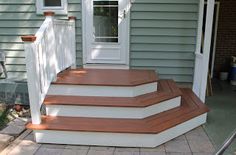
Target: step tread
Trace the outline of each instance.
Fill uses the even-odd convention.
[[[85,106],[96,106],[117,107],[145,107],[153,105],[164,101],[181,95],[182,94],[181,92],[173,80],[160,80],[158,83],[158,90],[155,92],[142,95],[135,97],[107,97],[77,96],[49,95],[45,97],[44,104],[47,105],[64,105]]]
[[[158,78],[155,72],[156,71],[148,70],[138,70],[132,69],[128,70],[116,69],[68,69],[58,74],[57,80],[53,84],[75,85],[84,85],[105,86],[136,86],[144,84],[152,83],[153,82],[157,82]]]
[[[42,123],[38,125],[33,125],[32,123],[28,123],[27,126],[28,129],[39,130],[51,130],[70,131],[93,132],[100,132],[121,133],[152,134],[156,134],[170,128],[196,117],[209,111],[207,107],[200,101],[190,89],[180,89],[183,93],[183,97],[182,104],[180,107],[169,110],[153,116],[148,117],[144,119],[120,119],[98,118],[94,118],[72,117],[60,117],[42,116]]]

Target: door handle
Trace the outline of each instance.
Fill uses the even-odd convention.
[[[118,17],[120,18],[123,19],[121,18],[126,18],[126,10],[123,10],[123,13]]]
[[[126,18],[126,10],[124,10],[123,13],[123,18]]]

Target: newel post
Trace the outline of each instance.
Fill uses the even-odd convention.
[[[70,67],[73,69],[77,68],[76,67],[76,33],[75,26],[76,18],[75,16],[72,16],[68,17],[69,22],[73,23],[72,24],[71,35],[70,34],[71,38],[70,36],[71,41],[71,45],[73,46],[71,46],[72,50],[73,54],[72,52],[73,60],[73,65]]]
[[[39,70],[38,61],[38,54],[36,51],[36,47],[34,43],[34,42],[36,39],[36,37],[32,35],[30,36],[22,36],[21,38],[24,43],[24,46],[26,58],[26,63],[27,77],[28,91],[30,104],[31,116],[33,125],[34,124],[40,124],[41,122],[41,116],[40,109],[41,105],[40,96],[39,94],[41,93],[40,88]]]

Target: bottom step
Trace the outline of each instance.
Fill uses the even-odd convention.
[[[39,125],[34,125],[30,123],[26,127],[34,130],[36,141],[40,143],[74,144],[85,145],[119,146],[126,147],[154,147],[162,144],[191,130],[205,123],[208,109],[193,93],[190,89],[182,89],[183,94],[183,98],[181,106],[177,108],[143,119],[115,119],[93,118],[64,117],[57,117],[43,116],[43,122]]]
[[[185,133],[205,123],[206,119],[206,113],[195,118],[174,127],[157,134],[138,134],[120,133],[116,133],[94,132],[83,132],[67,131],[45,130],[35,130],[34,132],[36,137],[36,141],[40,143],[45,143],[68,144],[90,145],[109,146],[132,147],[155,147],[164,143]]]

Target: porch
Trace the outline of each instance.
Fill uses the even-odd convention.
[[[212,20],[213,0],[209,0],[208,5],[207,16],[209,19],[206,23],[207,28],[203,53],[200,53],[200,45],[201,39],[198,38],[197,43],[196,57],[193,90],[185,88],[179,88],[173,80],[160,80],[157,73],[152,70],[141,69],[137,70],[133,69],[123,70],[117,68],[120,64],[124,64],[129,67],[129,58],[127,55],[126,45],[124,50],[119,42],[115,38],[115,43],[108,42],[97,42],[92,39],[92,42],[87,43],[85,38],[83,45],[91,48],[83,48],[83,51],[89,53],[84,63],[83,67],[91,67],[89,63],[95,64],[95,69],[80,69],[76,68],[76,37],[75,29],[76,17],[69,17],[68,21],[56,20],[53,12],[45,12],[46,18],[35,36],[23,36],[22,39],[25,44],[27,67],[28,87],[29,91],[32,120],[26,128],[34,130],[36,142],[41,143],[92,145],[127,147],[155,147],[181,135],[205,123],[207,115],[208,109],[204,104],[207,72],[203,65],[207,62],[209,55],[208,51],[210,47],[208,43],[210,39]],[[106,67],[115,62],[118,64],[112,69],[96,69],[96,65],[106,62]],[[119,20],[119,24],[126,21],[126,8]],[[203,5],[204,1],[200,1],[199,12],[203,13]],[[83,37],[91,37],[91,33],[85,29],[87,33]],[[46,108],[46,113],[42,113],[41,109],[44,105]],[[84,11],[89,14],[91,10]],[[200,16],[198,21],[203,21]],[[199,29],[201,26],[201,22],[199,22]],[[128,8],[128,4],[123,6]],[[196,8],[196,3],[192,6]],[[197,31],[200,35],[201,30]],[[99,7],[104,6],[99,4]],[[118,35],[118,40],[121,40]]]

